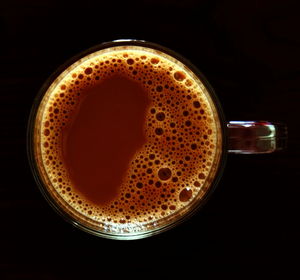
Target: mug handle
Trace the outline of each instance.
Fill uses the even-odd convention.
[[[281,150],[287,147],[287,128],[285,124],[279,123],[275,123],[267,121],[231,121],[227,123],[228,137],[228,152],[238,154],[261,154],[270,153]]]

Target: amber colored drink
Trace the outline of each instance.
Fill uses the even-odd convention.
[[[193,205],[198,203],[205,197],[216,174],[221,155],[222,136],[217,112],[204,85],[198,77],[183,64],[167,54],[150,48],[139,46],[122,45],[100,50],[82,58],[68,68],[54,81],[45,94],[37,115],[35,127],[35,153],[40,172],[50,195],[75,219],[103,232],[123,234],[148,230],[158,225],[163,226],[186,212]]]

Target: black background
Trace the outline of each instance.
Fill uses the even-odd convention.
[[[22,1],[10,0],[1,3],[0,14],[0,115],[1,130],[0,235],[0,279],[88,279],[94,274],[95,279],[110,278],[132,278],[184,276],[193,276],[199,279],[209,279],[229,277],[274,279],[275,275],[287,278],[299,276],[297,266],[299,262],[299,154],[300,57],[299,8],[293,1],[197,1],[145,0],[132,2],[98,1]],[[48,76],[62,63],[79,52],[99,43],[121,38],[137,38],[159,43],[180,53],[200,68],[217,92],[228,120],[247,120],[262,119],[285,122],[289,129],[289,146],[287,151],[269,155],[229,155],[224,175],[216,191],[202,211],[179,227],[161,235],[138,241],[115,241],[98,238],[79,231],[59,217],[46,202],[40,193],[31,174],[26,155],[26,125],[32,102],[39,89]]]

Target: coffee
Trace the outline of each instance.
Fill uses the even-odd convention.
[[[70,215],[79,221],[106,232],[121,233],[142,231],[174,220],[204,199],[216,174],[222,151],[222,138],[218,114],[203,83],[192,71],[179,61],[163,52],[148,47],[124,45],[103,49],[86,56],[70,66],[54,81],[45,94],[38,111],[35,126],[35,154],[39,169],[49,193]]]

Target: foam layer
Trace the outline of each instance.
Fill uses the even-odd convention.
[[[41,122],[37,124],[40,135],[40,143],[37,154],[41,156],[40,161],[52,186],[49,189],[55,197],[59,197],[75,210],[73,214],[108,227],[125,230],[135,226],[142,226],[176,214],[195,200],[201,200],[209,188],[210,181],[214,174],[220,155],[219,149],[215,149],[220,145],[219,121],[205,88],[192,72],[179,62],[166,55],[154,50],[140,47],[121,46],[100,51],[84,58],[71,66],[56,79],[45,95],[40,111]],[[131,160],[127,171],[116,198],[101,205],[96,205],[80,194],[72,183],[66,167],[63,163],[62,146],[62,131],[68,124],[73,113],[77,110],[86,89],[109,78],[114,75],[119,75],[139,83],[149,95],[150,105],[145,115],[144,132],[146,141],[142,148],[137,151]]]

